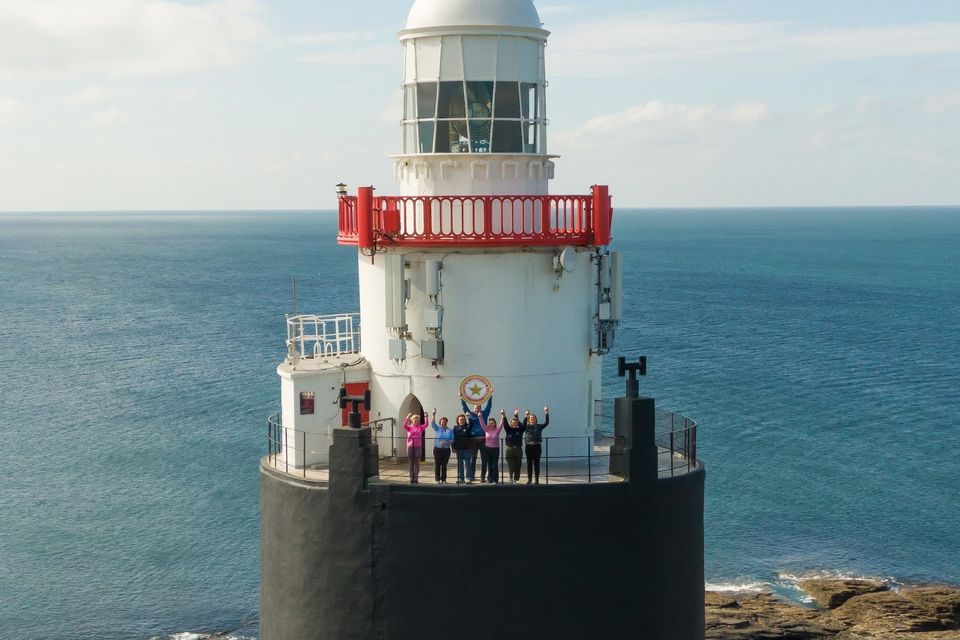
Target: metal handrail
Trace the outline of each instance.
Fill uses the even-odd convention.
[[[656,409],[655,442],[658,448],[659,464],[661,474],[670,477],[693,471],[698,467],[697,452],[697,422],[683,415],[666,410]],[[610,399],[599,400],[595,401],[595,423],[598,434],[609,436],[613,434],[614,401]]]
[[[468,242],[472,245],[501,246],[526,246],[566,244],[583,246],[608,243],[612,209],[607,191],[594,189],[593,193],[585,195],[508,195],[376,196],[364,201],[368,209],[362,211],[359,197],[343,195],[339,198],[338,221],[338,243],[346,245],[360,245],[362,232],[369,233],[375,243],[416,246],[450,245]]]
[[[301,358],[336,357],[343,355],[360,354],[360,313],[349,313],[323,316],[311,315],[295,315],[286,317],[286,327],[287,335],[286,344],[289,355]]]
[[[599,434],[595,436],[573,437],[542,437],[541,469],[545,484],[549,484],[551,479],[572,482],[609,482],[609,460],[616,454],[611,452],[612,437]],[[700,467],[696,457],[696,422],[681,415],[665,411],[658,411],[655,440],[658,448],[658,478],[668,478],[689,473]],[[268,457],[272,467],[288,474],[306,477],[308,469],[316,469],[317,465],[297,464],[298,460],[305,463],[307,453],[317,453],[308,447],[308,437],[328,438],[327,434],[314,434],[283,427],[280,413],[268,417]],[[379,445],[379,459],[396,461],[406,453],[406,435],[397,435],[396,430],[397,420],[393,418],[380,418],[362,424],[362,428],[371,428],[371,439]],[[431,460],[435,436],[423,434],[423,459]],[[500,459],[501,475],[506,475],[505,440],[500,440]]]

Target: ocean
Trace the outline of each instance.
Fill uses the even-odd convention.
[[[0,214],[0,636],[6,640],[185,639],[214,632],[255,639],[258,607],[258,460],[266,448],[266,417],[278,409],[277,365],[284,355],[284,314],[292,311],[291,278],[296,277],[300,311],[324,314],[358,310],[355,251],[335,245],[336,217],[329,212]],[[658,405],[695,418],[700,423],[698,452],[707,466],[705,569],[710,587],[769,588],[797,598],[796,579],[814,575],[878,576],[902,582],[960,581],[960,208],[825,209],[617,210],[614,249],[624,252],[625,318],[613,352],[650,358],[641,392],[658,398]],[[607,364],[605,395],[612,397],[622,389],[612,357]]]

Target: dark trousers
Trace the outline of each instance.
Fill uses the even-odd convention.
[[[487,476],[487,482],[492,483],[498,483],[498,464],[500,452],[499,447],[489,447],[485,446],[483,450],[485,460],[484,460]]]
[[[420,466],[421,449],[417,447],[408,447],[407,450],[409,475],[411,484],[416,484],[418,481]]]
[[[527,468],[528,482],[532,481],[535,473],[536,484],[539,484],[540,466],[540,462],[542,450],[542,444],[526,444],[525,451],[527,459]]]
[[[520,477],[522,462],[522,450],[520,446],[512,446],[508,445],[506,448],[506,455],[505,453],[509,468],[509,476],[514,481],[519,481]]]
[[[484,438],[474,438],[472,442],[473,457],[471,465],[471,477],[475,477],[476,465],[478,457],[481,461],[481,481],[486,480],[487,462],[486,458],[483,454],[484,444]]]
[[[437,482],[446,481],[447,477],[447,465],[448,465],[451,453],[449,448],[435,447],[433,451],[433,454],[435,462],[435,479]]]

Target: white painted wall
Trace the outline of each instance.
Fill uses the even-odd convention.
[[[551,406],[551,437],[593,435],[593,408],[588,398],[590,381],[598,391],[600,358],[590,354],[594,323],[595,275],[588,249],[579,252],[577,269],[557,280],[553,267],[554,251],[462,251],[438,253],[405,252],[406,276],[412,282],[412,295],[406,306],[406,318],[411,337],[407,342],[407,360],[397,363],[388,359],[388,342],[392,332],[385,327],[385,277],[382,254],[375,257],[360,256],[359,267],[363,354],[370,364],[373,414],[383,417],[399,417],[399,408],[408,394],[415,394],[427,409],[436,407],[441,415],[453,416],[460,412],[459,385],[463,378],[474,373],[488,377],[494,385],[494,409],[528,408],[540,415],[545,404]],[[419,356],[419,340],[428,336],[423,321],[425,311],[434,306],[425,293],[425,260],[443,260],[442,287],[444,362],[436,366]]]
[[[281,412],[285,443],[280,459],[292,468],[327,463],[329,459],[329,450],[333,428],[341,426],[342,414],[338,404],[340,389],[345,382],[361,382],[369,379],[369,370],[365,363],[348,367],[341,366],[358,359],[355,355],[348,358],[335,358],[321,362],[309,362],[301,360],[294,365],[287,361],[278,366],[277,372],[281,380]],[[300,415],[300,392],[315,392],[315,412],[311,415]]]

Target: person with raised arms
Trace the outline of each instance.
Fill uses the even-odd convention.
[[[448,417],[441,417],[439,424],[436,421],[436,408],[434,408],[431,414],[431,427],[436,434],[435,443],[433,453],[435,464],[435,481],[439,484],[447,484],[447,466],[449,462],[452,447],[454,440],[454,430],[448,427]]]
[[[465,483],[471,484],[474,478],[473,453],[473,439],[471,426],[465,415],[457,415],[456,424],[453,430],[454,434],[453,448],[456,453],[457,459],[458,478],[457,485]]]
[[[515,484],[519,481],[521,471],[523,451],[523,441],[525,429],[525,424],[519,419],[519,408],[514,409],[513,417],[508,424],[504,425],[506,450],[505,455],[508,465],[511,484]]]
[[[427,425],[421,423],[421,414],[408,414],[403,424],[403,429],[407,432],[406,443],[409,475],[411,484],[418,484],[420,461],[424,431],[427,429]]]
[[[525,427],[524,436],[526,445],[525,448],[525,453],[527,457],[527,471],[528,479],[527,484],[531,484],[534,480],[535,475],[535,483],[539,485],[540,466],[540,462],[542,451],[542,431],[549,426],[549,408],[544,406],[544,422],[540,424],[536,415],[527,411],[525,415]]]

